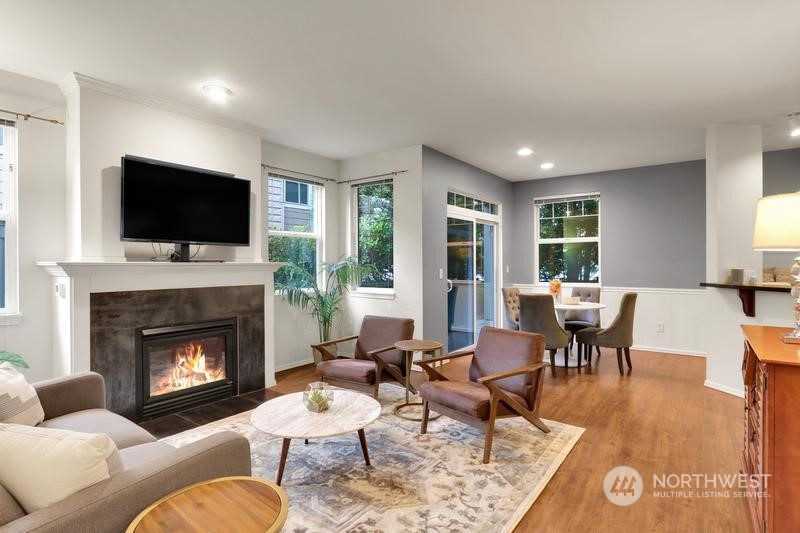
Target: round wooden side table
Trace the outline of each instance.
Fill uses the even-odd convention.
[[[426,355],[432,357],[441,355],[443,346],[441,342],[421,339],[411,339],[394,342],[394,346],[403,354],[405,360],[404,363],[406,371],[405,378],[405,402],[395,407],[394,414],[399,417],[409,420],[418,421],[422,421],[421,414],[417,416],[403,411],[407,408],[421,406],[423,402],[410,402],[410,393],[416,394],[416,390],[411,383],[411,367],[413,363],[413,353],[422,351],[423,361]],[[440,413],[432,413],[429,419],[434,419],[439,417]]]
[[[213,479],[191,485],[178,490],[162,498],[143,510],[126,529],[126,533],[159,533],[177,531],[187,532],[204,531],[248,533],[280,531],[287,517],[288,505],[286,494],[282,488],[267,480],[248,476],[232,476]]]

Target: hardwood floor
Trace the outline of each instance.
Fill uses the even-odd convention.
[[[738,474],[743,434],[743,399],[704,387],[705,358],[632,351],[633,370],[625,376],[619,376],[614,350],[603,350],[603,355],[590,373],[559,369],[555,378],[547,374],[541,413],[543,417],[587,428],[580,440],[520,524],[516,531],[555,531],[744,532],[750,530],[749,510],[744,498],[655,498],[653,475],[684,474]],[[645,489],[641,498],[631,506],[620,507],[608,502],[602,491],[604,477],[611,468],[620,465],[632,466],[642,475]],[[698,493],[697,487],[671,490]]]
[[[654,497],[653,477],[674,474],[732,475],[738,473],[743,429],[742,399],[704,387],[705,362],[703,358],[632,351],[633,371],[623,377],[618,374],[615,352],[604,350],[601,358],[594,363],[591,371],[558,368],[555,378],[547,371],[541,417],[587,428],[581,438],[515,531],[592,532],[644,531],[651,532],[748,532],[750,521],[746,499],[734,497],[697,497],[697,487],[661,489],[696,493],[693,497]],[[312,365],[278,373],[276,387],[214,404],[211,410],[207,406],[141,424],[159,437],[248,409],[276,395],[303,390],[307,383],[316,379]],[[632,466],[643,476],[645,492],[636,503],[627,507],[616,506],[605,498],[602,488],[604,476],[612,468],[621,465]],[[445,365],[447,374],[454,377],[466,375],[467,357],[463,363]],[[742,490],[707,487],[700,490],[709,492]],[[532,427],[531,438],[536,438],[538,430]]]

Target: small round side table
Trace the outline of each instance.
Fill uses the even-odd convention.
[[[394,346],[403,354],[406,371],[405,380],[405,402],[395,407],[394,414],[399,417],[409,420],[419,421],[422,420],[421,416],[414,416],[408,413],[404,413],[403,410],[409,407],[416,406],[421,406],[423,402],[411,402],[408,394],[417,392],[411,383],[411,367],[413,363],[413,354],[416,352],[422,352],[424,361],[426,355],[432,357],[442,354],[443,343],[437,341],[418,339],[395,341]],[[429,419],[434,419],[440,417],[439,413],[433,413]]]
[[[271,533],[280,531],[286,520],[288,511],[288,502],[286,494],[282,488],[267,480],[248,476],[230,476],[199,482],[175,491],[157,501],[140,512],[127,528],[125,533],[161,533],[167,531],[197,532],[204,531],[225,531]]]

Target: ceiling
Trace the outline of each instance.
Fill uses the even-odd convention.
[[[796,0],[698,0],[673,2],[548,0],[119,0],[0,0],[3,23],[0,69],[56,83],[74,71],[148,95],[202,109],[264,129],[265,139],[340,160],[422,143],[508,179],[520,180],[704,158],[705,127],[714,123],[763,124],[765,149],[800,147],[800,138],[789,139],[785,115],[800,110],[800,3]],[[206,102],[200,89],[207,80],[222,80],[234,93],[223,107]],[[527,159],[515,155],[522,145],[535,150]],[[538,167],[543,160],[556,163],[548,172]]]

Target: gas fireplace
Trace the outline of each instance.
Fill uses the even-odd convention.
[[[229,319],[187,324],[136,329],[136,414],[141,419],[160,416],[238,394],[237,367],[237,319]]]

